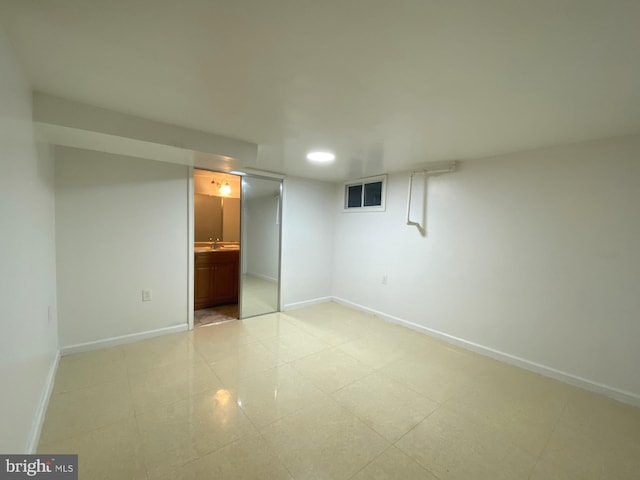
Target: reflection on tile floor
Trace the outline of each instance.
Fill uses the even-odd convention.
[[[81,479],[301,479],[554,480],[637,480],[640,469],[640,410],[608,399],[457,348],[337,304],[329,303],[285,313],[277,313],[138,342],[130,345],[62,357],[39,446],[41,453],[79,453]]]
[[[277,311],[278,307],[278,285],[276,281],[269,281],[250,274],[242,274],[241,291],[242,317],[246,318],[273,312]]]

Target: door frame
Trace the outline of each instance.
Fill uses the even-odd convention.
[[[194,167],[189,165],[188,170],[187,207],[188,211],[187,220],[187,228],[188,232],[187,237],[188,241],[187,250],[188,259],[187,278],[188,291],[187,306],[187,321],[189,330],[194,330],[194,309],[195,281],[194,277],[195,273],[194,245],[195,241],[195,225],[194,202]]]

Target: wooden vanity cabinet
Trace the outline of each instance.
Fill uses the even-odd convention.
[[[216,251],[196,252],[194,265],[195,269],[194,288],[194,306],[195,310],[223,304],[238,302],[239,262],[239,250],[232,251]]]

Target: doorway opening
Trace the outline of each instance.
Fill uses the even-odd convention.
[[[194,216],[194,275],[193,279],[194,291],[194,311],[193,320],[194,328],[239,319],[241,211],[241,181],[239,176],[194,168],[194,196],[193,200]]]
[[[189,252],[189,299],[188,323],[190,328],[194,328],[273,313],[280,310],[281,294],[280,285],[283,181],[281,177],[242,173],[237,175],[198,168],[194,168],[189,187]]]

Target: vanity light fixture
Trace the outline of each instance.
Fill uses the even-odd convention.
[[[315,151],[307,153],[307,159],[315,163],[323,164],[332,163],[335,159],[335,154],[327,151]]]
[[[231,188],[228,182],[226,182],[221,186],[219,188],[219,192],[223,195],[229,195],[231,192]]]
[[[216,181],[215,179],[216,178],[212,179],[211,184],[213,184],[217,187],[218,191],[221,195],[228,196],[231,192],[231,188],[228,182],[224,181],[226,182],[222,185],[221,183]]]

